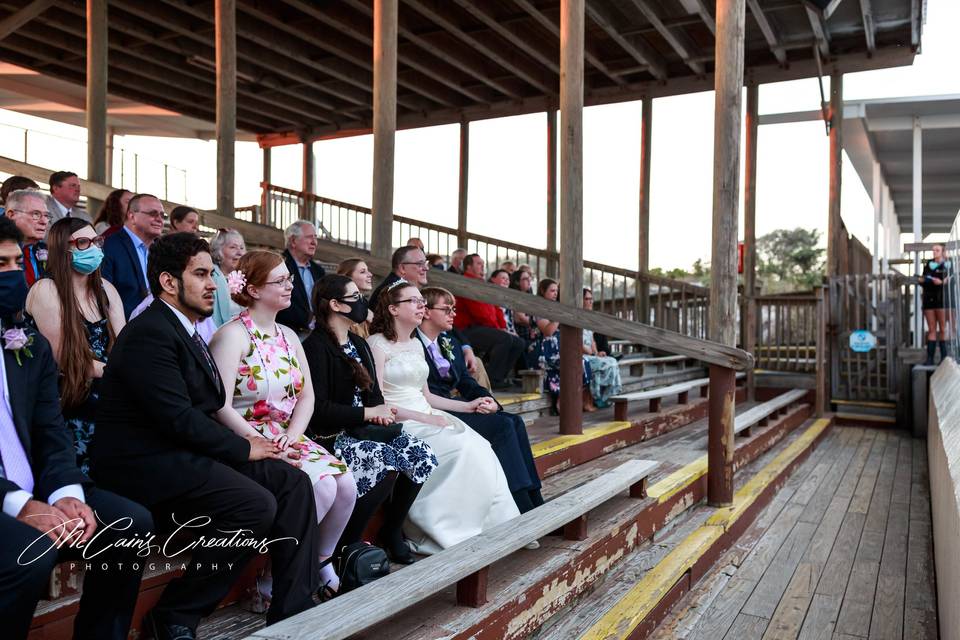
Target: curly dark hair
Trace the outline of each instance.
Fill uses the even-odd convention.
[[[370,328],[370,334],[382,333],[387,340],[396,341],[398,336],[394,320],[389,311],[389,307],[397,304],[403,297],[402,293],[410,287],[420,292],[414,284],[404,281],[399,281],[379,295]]]
[[[159,297],[163,290],[160,281],[160,274],[165,272],[182,281],[184,270],[192,257],[201,253],[210,253],[209,244],[204,240],[191,233],[185,232],[177,232],[157,238],[150,247],[147,269],[148,280],[151,292],[155,297]]]
[[[339,346],[339,341],[330,326],[330,320],[336,313],[330,306],[331,300],[338,300],[346,295],[346,288],[353,280],[345,275],[329,274],[317,281],[314,287],[312,302],[316,320],[314,331],[325,333],[333,345]],[[353,373],[354,384],[362,390],[367,390],[371,388],[373,380],[367,369],[354,359],[343,354],[344,358],[349,362]],[[338,354],[342,354],[343,350],[338,350]]]

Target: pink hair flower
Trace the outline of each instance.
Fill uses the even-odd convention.
[[[227,283],[229,292],[234,295],[240,293],[245,287],[247,285],[245,275],[241,270],[234,270],[227,275]]]

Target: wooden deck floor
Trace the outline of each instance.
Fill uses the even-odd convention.
[[[773,502],[707,576],[678,605],[653,636],[659,640],[682,638],[689,640],[728,640],[815,638],[847,640],[858,638],[921,640],[938,637],[937,612],[925,441],[912,439],[906,432],[846,427],[836,429],[821,446],[825,454],[791,494]]]

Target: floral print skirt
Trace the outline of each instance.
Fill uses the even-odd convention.
[[[301,468],[310,478],[314,484],[325,476],[343,474],[348,470],[347,465],[308,437],[302,435],[295,444],[301,446]],[[286,431],[284,424],[269,419],[263,420],[254,420],[248,419],[247,422],[262,435],[271,440]]]
[[[337,456],[344,460],[355,478],[358,497],[363,495],[384,479],[388,472],[395,471],[405,474],[415,484],[423,484],[440,464],[431,447],[425,442],[413,436],[403,433],[388,443],[357,439],[342,433],[335,439],[334,450]]]

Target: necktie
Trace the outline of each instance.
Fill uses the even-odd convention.
[[[192,337],[194,342],[195,342],[203,355],[206,362],[213,376],[219,385],[220,382],[220,377],[217,368],[205,342],[197,330],[195,330]]]
[[[449,377],[449,373],[451,366],[449,361],[443,357],[436,343],[432,342],[428,347],[428,349],[441,377],[445,378]]]
[[[0,458],[2,458],[2,468],[0,472],[2,476],[15,483],[22,489],[32,493],[34,486],[33,474],[22,443],[16,430],[6,384],[3,357],[0,353],[0,406],[0,450]]]

